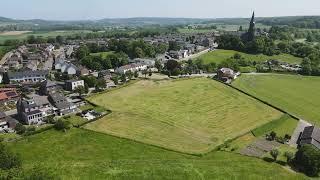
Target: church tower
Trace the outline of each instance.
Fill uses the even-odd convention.
[[[250,23],[250,25],[248,31],[248,41],[250,41],[254,40],[255,34],[255,12],[253,12],[252,17]]]

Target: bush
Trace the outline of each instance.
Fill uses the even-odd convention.
[[[276,161],[278,156],[279,156],[280,153],[278,149],[272,149],[274,150],[270,151],[270,155],[273,157],[274,161]]]
[[[4,145],[0,143],[0,169],[4,170],[8,170],[13,168],[17,168],[21,167],[22,162],[19,156],[9,151]]]
[[[300,148],[299,149],[297,153],[295,154],[294,163],[298,168],[304,172],[309,176],[316,176],[319,174],[320,170],[320,150],[316,149],[313,145],[305,145]]]
[[[285,152],[284,156],[286,157],[288,165],[290,163],[291,163],[294,157],[294,153],[290,152],[286,151],[288,152]]]
[[[16,133],[20,135],[25,133],[26,131],[26,127],[19,123],[18,123],[15,128]]]
[[[54,128],[59,131],[65,131],[71,128],[71,126],[70,128],[71,124],[69,121],[65,121],[59,120],[54,124]]]

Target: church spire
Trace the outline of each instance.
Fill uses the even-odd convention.
[[[253,11],[252,17],[250,23],[249,29],[248,32],[248,40],[251,41],[254,39],[255,33],[255,12]]]

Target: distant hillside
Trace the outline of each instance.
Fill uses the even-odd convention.
[[[277,25],[286,25],[299,28],[306,28],[319,29],[320,27],[320,16],[296,16],[294,17],[276,17],[264,18],[259,21],[261,23],[267,25],[272,25],[270,26]]]
[[[250,18],[226,18],[208,19],[186,18],[172,18],[150,17],[124,18],[108,18],[99,20],[67,21],[52,21],[39,19],[27,20],[19,20],[2,17],[0,17],[0,31],[21,30],[68,30],[99,29],[103,29],[107,27],[113,27],[117,26],[126,27],[138,27],[155,25],[160,26],[184,25],[195,24],[207,24],[214,23],[218,24],[235,25],[240,25],[247,24]],[[297,16],[295,17],[280,17],[256,18],[256,22],[266,25],[286,25],[301,28],[320,28],[320,16]]]

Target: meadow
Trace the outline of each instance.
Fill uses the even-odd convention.
[[[28,31],[21,33],[16,33],[18,32],[12,33],[10,34],[9,32],[1,34],[0,35],[0,44],[5,42],[6,40],[10,40],[15,39],[22,40],[27,39],[27,37],[31,35],[45,37],[55,37],[59,35],[64,36],[73,35],[75,34],[88,32],[90,31],[80,31],[77,30],[73,31],[42,31],[28,32]]]
[[[110,55],[114,53],[114,51],[108,51],[106,52],[92,53],[89,55],[94,56],[99,56],[103,58],[105,58]]]
[[[130,139],[182,152],[193,154],[202,154],[210,151],[227,140],[235,138],[246,133],[255,128],[281,117],[281,113],[222,84],[210,79],[203,78],[169,81],[139,81],[126,87],[109,92],[92,96],[88,100],[113,112],[111,114],[95,122],[86,125],[85,128],[92,130]]]
[[[233,86],[237,87],[246,92],[257,97],[294,115],[300,118],[313,123],[320,125],[320,116],[319,112],[320,102],[320,77],[311,77],[292,75],[263,74],[259,75],[246,75],[244,74],[233,83]]]
[[[19,141],[8,143],[8,147],[21,156],[23,161],[23,167],[25,170],[32,169],[39,166],[49,172],[63,179],[142,179],[214,179],[291,179],[307,179],[304,175],[295,173],[282,167],[276,163],[269,163],[259,159],[247,157],[236,154],[224,152],[213,152],[201,157],[194,156],[178,153],[147,145],[87,130],[73,128],[65,133],[51,130],[32,136],[26,137]]]
[[[203,62],[204,64],[208,64],[212,62],[218,64],[234,56],[235,53],[237,53],[241,54],[243,58],[250,61],[263,62],[267,61],[268,60],[280,60],[280,61],[289,63],[294,64],[300,64],[302,61],[302,59],[288,54],[283,54],[271,56],[268,56],[261,54],[256,55],[248,54],[232,50],[219,50],[221,49],[218,50],[209,52],[199,57]]]

